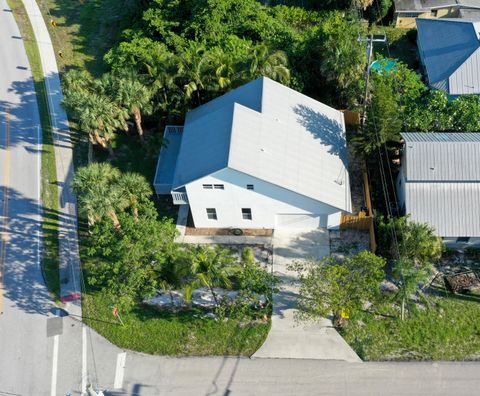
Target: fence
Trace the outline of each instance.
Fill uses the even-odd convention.
[[[360,113],[349,110],[340,110],[344,115],[345,124],[348,125],[360,125],[361,121],[361,118]]]

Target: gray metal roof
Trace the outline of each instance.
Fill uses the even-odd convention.
[[[440,236],[456,237],[463,236],[480,236],[480,133],[423,133],[401,133],[405,141],[403,161],[402,165],[405,173],[405,198],[406,212],[410,214],[412,220],[431,224]]]
[[[430,85],[438,89],[443,89],[452,95],[480,93],[480,72],[479,51],[480,23],[458,19],[429,19],[417,18],[417,22],[419,52],[426,69]]]
[[[267,78],[262,77],[212,101],[187,114],[173,185],[174,189],[227,167],[250,175],[346,211],[351,211],[350,188],[347,167],[347,157],[344,120],[341,112]]]
[[[468,8],[480,8],[480,0],[395,0],[395,11],[426,11],[434,9],[450,7],[459,8],[467,7]]]
[[[452,132],[405,132],[401,134],[402,138],[407,142],[480,142],[480,133],[474,132],[462,132],[458,133]]]
[[[449,181],[453,182],[468,181],[480,182],[480,134],[469,133],[464,136],[460,133],[405,133],[401,135],[405,140],[404,157],[406,162],[405,175],[407,181]]]
[[[406,197],[405,195],[406,212],[411,215],[411,220],[428,224],[434,227],[439,236],[448,237],[480,237],[480,183],[428,183],[412,182],[406,184]]]

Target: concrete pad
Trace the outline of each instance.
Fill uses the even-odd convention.
[[[296,273],[288,270],[287,266],[292,262],[309,258],[320,259],[329,254],[329,233],[326,229],[306,230],[279,229],[275,230],[273,239],[274,251],[273,265],[275,274],[281,278],[280,292],[274,295],[273,303],[272,327],[264,345],[251,357],[256,358],[284,358],[307,359],[341,360],[351,362],[362,362],[359,357],[333,327],[331,321],[327,319],[322,319],[314,323],[298,322],[295,317],[299,285]]]

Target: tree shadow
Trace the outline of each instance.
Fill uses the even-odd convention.
[[[346,143],[346,135],[343,127],[340,123],[309,107],[301,104],[295,106],[294,111],[298,116],[298,122],[309,131],[315,139],[318,139],[321,144],[329,147],[328,153],[339,157],[346,168],[348,165],[348,155]]]

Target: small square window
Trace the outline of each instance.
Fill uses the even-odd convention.
[[[208,219],[213,220],[217,220],[217,216],[216,209],[214,208],[207,208],[206,210]]]
[[[214,189],[219,189],[224,190],[224,184],[214,184]]]
[[[213,185],[211,184],[203,184],[202,187],[203,185],[203,189],[212,189],[213,187]]]
[[[470,238],[468,237],[458,237],[456,240],[457,243],[468,243]]]
[[[242,218],[246,220],[252,220],[252,215],[251,208],[242,208]]]
[[[246,187],[248,190],[254,190],[254,185],[252,184],[247,184]]]

